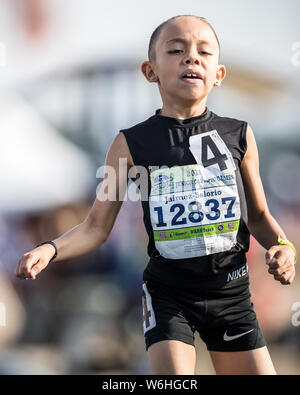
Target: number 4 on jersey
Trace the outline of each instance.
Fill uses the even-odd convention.
[[[236,170],[232,155],[225,143],[221,138],[216,130],[214,130],[209,132],[191,136],[189,141],[190,145],[190,150],[198,164],[206,168],[217,164],[220,171],[231,170]]]

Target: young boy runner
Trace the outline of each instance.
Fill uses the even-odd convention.
[[[216,33],[204,18],[186,15],[174,17],[163,23],[152,33],[149,46],[149,60],[143,63],[141,69],[147,80],[158,85],[163,107],[147,120],[119,133],[115,138],[107,154],[105,166],[114,170],[115,176],[110,178],[108,172],[88,216],[83,222],[53,241],[47,241],[22,256],[14,272],[20,278],[34,278],[55,258],[62,260],[84,254],[104,243],[108,238],[120,209],[129,178],[135,181],[140,189],[145,225],[149,237],[148,252],[150,259],[143,275],[142,293],[145,341],[153,374],[194,374],[195,362],[194,332],[198,331],[209,351],[217,374],[276,374],[250,298],[248,268],[246,258],[251,233],[266,250],[266,261],[269,273],[282,284],[291,284],[295,275],[296,251],[279,225],[269,212],[259,172],[259,157],[253,131],[246,122],[216,115],[206,107],[207,97],[214,86],[220,86],[226,74],[226,68],[220,64],[220,45]],[[101,199],[112,186],[118,198]]]

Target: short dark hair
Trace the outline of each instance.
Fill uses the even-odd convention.
[[[212,30],[214,34],[218,44],[219,50],[219,59],[220,57],[220,43],[217,35],[214,29],[211,25],[207,20],[206,18],[194,15],[178,15],[173,17],[172,17],[165,21],[160,24],[153,32],[150,39],[149,43],[148,52],[148,56],[149,60],[154,60],[155,58],[155,45],[161,32],[165,25],[171,21],[180,17],[193,17],[199,19],[207,24]]]

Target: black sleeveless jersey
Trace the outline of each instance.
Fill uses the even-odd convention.
[[[160,115],[158,109],[152,117],[128,129],[120,130],[124,134],[135,165],[140,175],[139,180],[132,176],[141,192],[141,201],[144,215],[143,219],[149,238],[147,251],[150,259],[143,274],[143,281],[151,280],[172,286],[187,287],[196,287],[200,277],[211,276],[228,271],[233,267],[246,261],[250,235],[247,225],[247,207],[240,170],[240,165],[247,148],[246,139],[247,122],[219,116],[206,108],[205,112],[199,116],[183,120]]]

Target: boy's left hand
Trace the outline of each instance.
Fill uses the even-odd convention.
[[[266,262],[269,266],[268,272],[274,275],[274,279],[281,282],[284,285],[288,285],[292,283],[294,279],[295,275],[295,263],[294,265],[295,256],[294,252],[290,246],[284,245],[273,245],[266,253]]]

